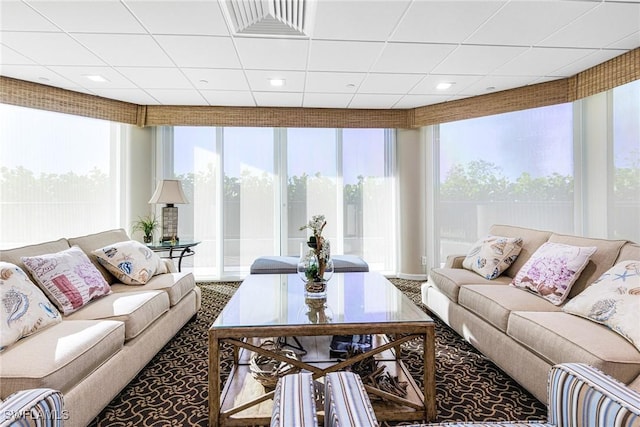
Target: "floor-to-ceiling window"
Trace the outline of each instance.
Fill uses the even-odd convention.
[[[300,245],[308,236],[300,229],[313,215],[324,214],[328,222],[324,234],[330,240],[333,254],[353,254],[361,256],[377,271],[393,272],[395,267],[394,205],[389,202],[393,199],[394,132],[382,129],[251,128],[174,127],[170,152],[164,156],[172,159],[174,176],[181,178],[190,204],[180,206],[181,234],[202,241],[193,262],[197,275],[216,277],[244,276],[254,259],[263,255],[299,255]]]
[[[437,144],[439,152],[438,163],[440,173],[438,186],[436,216],[436,236],[439,240],[440,260],[452,253],[464,253],[477,238],[487,233],[493,223],[511,224],[572,234],[574,221],[573,112],[571,103],[551,106],[443,124],[438,127],[439,138]]]
[[[118,168],[119,126],[106,121],[9,105],[0,103],[0,246],[6,248],[100,231],[120,226],[120,177]]]
[[[610,205],[609,224],[611,238],[629,239],[640,243],[640,81],[636,81],[616,88],[612,90],[613,108],[613,169],[614,173],[613,186],[613,201]]]

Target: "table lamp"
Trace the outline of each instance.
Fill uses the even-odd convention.
[[[155,204],[165,203],[167,205],[162,208],[162,235],[161,242],[168,242],[166,241],[176,242],[180,241],[177,235],[178,223],[178,208],[173,204],[185,204],[189,203],[182,189],[181,180],[176,180],[164,179],[159,182],[152,197],[148,202]]]

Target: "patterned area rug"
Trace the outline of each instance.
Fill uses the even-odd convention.
[[[196,320],[189,323],[165,346],[139,374],[102,412],[92,423],[90,427],[107,426],[208,426],[207,330],[238,287],[240,282],[199,283],[202,290],[202,308]],[[436,369],[437,421],[481,421],[538,420],[546,419],[546,407],[526,391],[442,322],[436,319]],[[421,343],[414,341],[403,346],[403,359],[419,386],[422,384],[422,358]],[[420,282],[398,279],[389,279],[409,298],[426,311],[420,300]],[[222,369],[224,381],[230,370],[231,353],[227,349],[224,353]],[[383,423],[383,426],[405,425],[410,423]]]

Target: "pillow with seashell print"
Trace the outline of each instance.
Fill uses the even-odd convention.
[[[470,250],[463,261],[463,268],[473,271],[490,280],[497,278],[515,261],[521,251],[523,243],[522,239],[518,237],[506,237],[490,235],[476,242]]]
[[[2,305],[0,312],[0,352],[23,338],[33,334],[51,325],[61,322],[62,318],[57,309],[45,295],[42,290],[33,283],[22,269],[14,264],[0,261],[0,301]]]
[[[591,285],[564,305],[561,309],[565,312],[583,317],[592,321],[605,325],[628,340],[640,351],[640,260],[626,260],[618,263],[602,275]]]
[[[130,240],[115,243],[93,251],[92,254],[96,256],[100,264],[124,284],[131,285],[144,285],[155,275],[168,272],[166,266],[159,256],[147,247],[138,241]]]

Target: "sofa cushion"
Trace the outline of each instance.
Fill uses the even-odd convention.
[[[90,261],[86,254],[77,245],[63,251],[55,253],[21,258],[25,265],[36,281],[49,298],[64,315],[70,314],[95,299],[111,293],[111,289],[105,279]]]
[[[506,237],[490,235],[475,243],[463,261],[463,267],[473,271],[488,279],[495,279],[515,261],[522,247],[522,239],[518,237]]]
[[[627,339],[640,351],[640,260],[626,260],[620,262],[603,274],[595,283],[564,305],[563,311],[583,317],[606,326]]]
[[[130,340],[138,335],[169,309],[169,298],[167,293],[162,291],[137,291],[113,293],[88,305],[65,318],[71,320],[115,320],[123,322],[125,326],[125,339]]]
[[[0,250],[0,260],[17,265],[19,267],[28,274],[31,279],[35,281],[27,269],[22,260],[22,257],[27,257],[60,252],[69,248],[70,247],[69,242],[63,238],[58,240],[20,247],[18,248],[4,250]]]
[[[182,298],[195,288],[195,280],[193,274],[184,272],[185,273],[170,273],[157,275],[153,277],[144,285],[136,288],[136,290],[155,290],[167,292],[169,298],[169,302],[172,307],[176,305]],[[116,283],[111,286],[114,293],[125,292],[132,292],[131,286]]]
[[[21,340],[0,355],[0,395],[6,396],[15,391],[31,388],[47,387],[59,390],[64,394],[121,349],[124,343],[124,326],[122,322],[110,321],[64,321],[45,329],[36,335],[29,336]]]
[[[453,301],[457,303],[461,286],[482,284],[483,285],[506,285],[510,283],[511,278],[506,276],[501,276],[493,280],[486,279],[471,271],[460,268],[433,268],[430,272],[428,280],[431,286],[435,287]]]
[[[0,312],[0,351],[13,344],[22,338],[33,334],[47,327],[60,322],[62,318],[58,311],[39,288],[31,281],[23,270],[14,264],[0,262],[0,301],[2,305]]]
[[[167,273],[167,271],[164,263],[157,254],[141,243],[133,240],[117,242],[95,250],[91,252],[103,266],[120,281],[125,284],[132,285],[142,285],[148,282],[151,277],[157,274]]]
[[[103,275],[109,284],[116,282],[116,278],[105,269],[99,262],[96,257],[92,252],[95,250],[114,243],[124,241],[131,240],[124,229],[114,229],[110,230],[83,236],[73,237],[68,239],[70,245],[77,245],[87,254],[93,263]]]
[[[521,269],[513,280],[512,285],[518,288],[526,290],[540,295],[556,305],[560,305],[567,297],[573,284],[578,278],[581,272],[588,263],[590,258],[596,250],[596,247],[573,246],[559,243],[547,242],[540,247]]]
[[[560,311],[561,309],[555,306],[546,300],[534,294],[522,291],[510,286],[474,285],[470,286],[463,286],[460,291],[458,302],[459,304],[491,324],[505,333],[507,329],[509,316],[512,311]]]
[[[563,312],[512,312],[508,324],[507,334],[526,348],[552,365],[562,363],[577,361],[591,365],[616,378],[626,383],[630,382],[640,374],[640,352],[630,343],[625,339],[604,326],[596,324],[586,319]]]
[[[520,253],[517,258],[503,274],[513,278],[521,268],[528,260],[531,256],[541,245],[547,241],[552,233],[548,231],[544,231],[528,228],[506,225],[496,225],[490,227],[489,234],[510,237],[521,237],[523,242]]]
[[[592,246],[597,248],[596,252],[591,256],[589,261],[573,285],[569,294],[569,298],[573,298],[601,276],[605,272],[614,265],[622,247],[627,241],[623,240],[613,240],[590,238],[576,236],[557,234],[552,234],[549,239],[549,242],[578,246]]]

